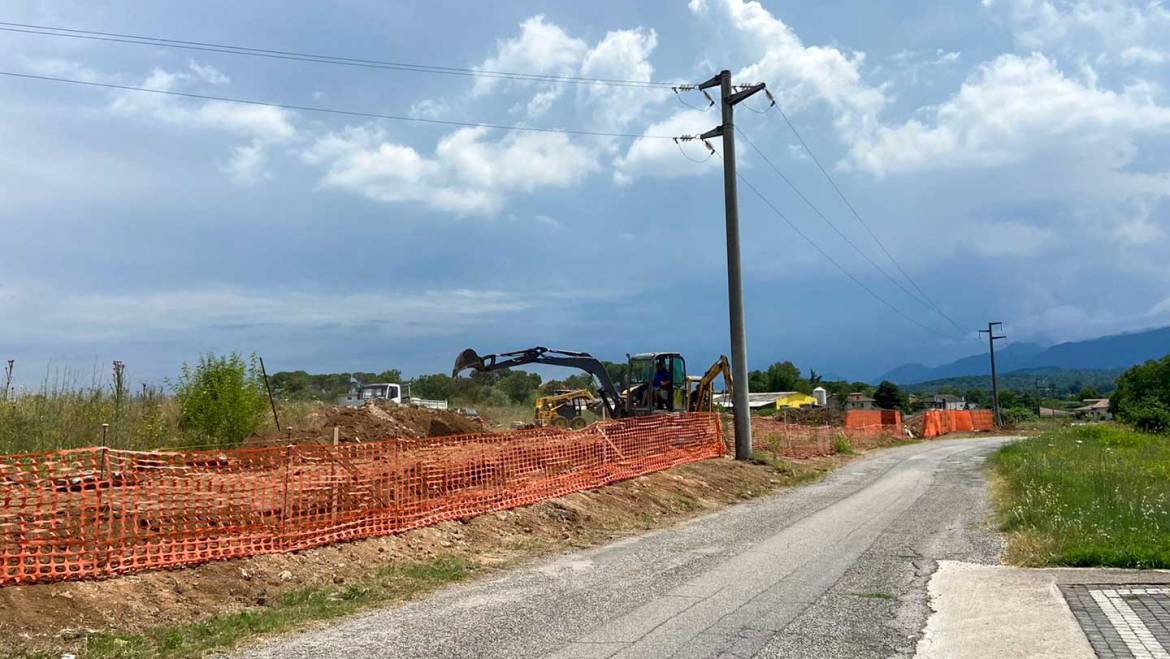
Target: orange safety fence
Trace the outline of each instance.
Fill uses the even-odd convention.
[[[368,443],[164,452],[140,452],[93,448],[24,455],[0,455],[0,585],[105,577],[139,571],[294,550],[388,534],[527,504],[723,454],[724,446],[717,414],[695,413],[608,421],[574,432],[546,428],[422,439],[392,439]]]
[[[843,426],[825,425],[808,425],[788,423],[776,418],[753,417],[753,449],[768,450],[777,455],[793,458],[804,458],[831,455],[837,452],[838,438],[846,439],[852,449],[866,449],[878,446],[903,436],[901,412],[886,410],[848,410]]]
[[[956,432],[988,431],[994,429],[994,418],[991,410],[930,410],[924,412],[922,416],[922,438],[928,438]]]

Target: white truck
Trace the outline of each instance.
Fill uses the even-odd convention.
[[[370,401],[390,401],[396,404],[443,410],[448,409],[448,402],[444,400],[430,400],[402,395],[403,387],[397,383],[377,383],[361,385],[354,382],[351,386],[348,393],[341,403],[346,406],[353,407],[359,407]]]

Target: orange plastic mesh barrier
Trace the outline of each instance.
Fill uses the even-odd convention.
[[[986,431],[994,429],[994,418],[991,410],[931,410],[923,413],[922,420],[922,438],[928,438],[956,432]]]
[[[777,455],[794,458],[801,458],[830,455],[837,452],[837,440],[844,437],[853,449],[868,449],[903,436],[901,413],[895,410],[851,410],[846,413],[844,426],[825,425],[815,426],[787,423],[777,418],[753,417],[753,448],[759,450],[767,449]]]
[[[715,413],[656,416],[599,423],[577,432],[543,429],[423,439],[398,439],[358,444],[176,452],[136,452],[95,448],[26,455],[0,455],[0,585],[101,577],[159,568],[191,565],[207,561],[294,550],[381,535],[531,503],[686,463],[724,454],[719,418]]]

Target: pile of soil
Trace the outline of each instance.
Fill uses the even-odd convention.
[[[338,428],[339,440],[344,443],[376,441],[394,438],[408,438],[431,437],[488,432],[488,429],[480,418],[467,416],[448,410],[438,410],[386,403],[371,402],[361,407],[332,407],[321,413],[315,421],[315,428],[290,432],[271,432],[254,435],[246,440],[243,445],[249,447],[283,445],[289,443],[332,443],[333,427]]]

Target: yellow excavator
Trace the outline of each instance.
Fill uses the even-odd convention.
[[[729,392],[733,385],[726,356],[722,356],[699,378],[688,377],[684,357],[677,352],[653,352],[628,356],[628,368],[623,388],[619,391],[604,364],[588,353],[537,347],[497,354],[479,355],[474,349],[466,349],[457,356],[452,373],[452,378],[468,368],[484,372],[528,364],[546,364],[580,369],[594,376],[598,384],[598,392],[603,413],[611,419],[654,414],[714,410],[713,382],[722,375]]]
[[[725,384],[726,396],[730,398],[733,392],[733,383],[730,365],[727,356],[721,355],[702,376],[688,376],[688,411],[699,411],[708,412],[715,411],[714,396],[714,383],[718,377],[722,376]]]
[[[589,408],[597,405],[600,401],[589,391],[585,389],[559,391],[552,395],[537,398],[535,402],[535,425],[542,427],[570,428],[576,430],[583,428],[587,425],[586,419],[581,415]]]

